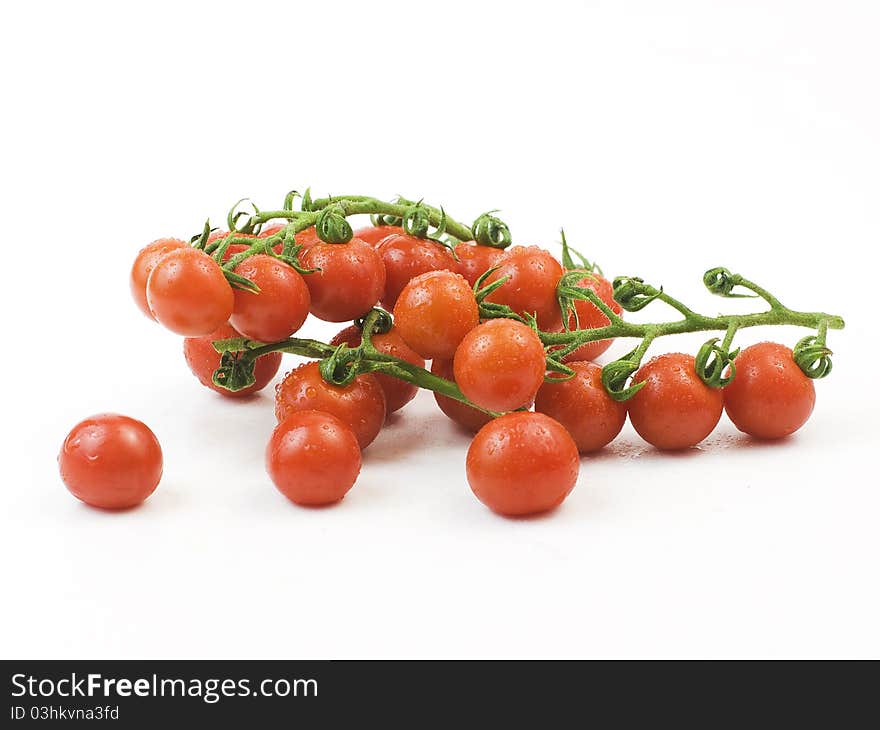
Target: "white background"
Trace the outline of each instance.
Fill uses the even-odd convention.
[[[4,475],[0,501],[0,654],[5,657],[594,657],[879,656],[878,612],[877,367],[880,16],[876,3],[746,3],[360,3],[17,3],[4,10],[2,147]],[[129,301],[127,273],[136,249],[158,236],[189,236],[245,195],[268,207],[306,184],[323,193],[423,196],[464,220],[499,207],[518,241],[554,246],[559,230],[610,274],[641,275],[707,312],[756,306],[714,299],[701,286],[701,272],[720,263],[766,285],[792,307],[842,313],[848,329],[831,335],[836,371],[817,385],[817,408],[807,428],[784,444],[752,445],[725,420],[707,444],[684,455],[658,455],[629,429],[602,455],[583,460],[578,486],[560,510],[545,517],[514,521],[496,517],[474,499],[464,479],[467,442],[423,394],[369,447],[358,484],[338,507],[305,511],[285,501],[263,473],[263,449],[274,422],[270,391],[248,403],[229,403],[199,386],[183,363],[179,339],[147,321]],[[65,432],[82,417],[107,409],[142,418],[165,447],[165,477],[143,508],[117,515],[91,510],[67,495],[54,462]],[[697,350],[699,337],[658,342],[653,350]],[[337,328],[310,321],[304,333],[327,337]],[[806,332],[769,332],[791,345]],[[742,345],[769,334],[744,331]],[[666,317],[661,305],[640,314]]]

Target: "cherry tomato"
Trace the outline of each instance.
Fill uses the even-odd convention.
[[[736,370],[733,381],[723,389],[724,407],[729,417],[740,431],[760,439],[778,439],[792,434],[805,424],[812,412],[815,402],[815,389],[812,380],[805,375],[794,360],[791,349],[780,344],[769,342],[763,342],[744,349],[735,359]]]
[[[107,509],[125,509],[140,504],[152,494],[161,479],[163,468],[162,450],[153,432],[142,422],[123,415],[104,413],[86,419],[77,424],[66,437],[58,457],[61,478],[70,492],[80,500],[92,506]]]
[[[220,267],[210,256],[197,249],[188,247],[175,249],[166,254],[158,261],[150,275],[147,284],[147,297],[150,309],[158,321],[171,331],[186,336],[201,336],[208,335],[230,319],[233,308],[233,292]]]
[[[581,454],[597,451],[609,443],[620,433],[626,420],[627,404],[616,401],[609,396],[601,381],[602,368],[591,362],[569,362],[569,366],[575,371],[574,377],[567,379],[555,378],[542,384],[535,399],[535,410],[546,414],[562,424],[572,436]]]
[[[486,285],[508,276],[507,281],[486,299],[491,302],[508,305],[519,315],[531,314],[536,317],[540,330],[551,331],[561,324],[561,314],[557,298],[556,288],[563,273],[562,265],[547,251],[536,246],[513,246],[505,251],[496,263],[499,268],[486,281]]]
[[[351,384],[343,387],[329,384],[321,376],[317,362],[311,362],[302,365],[287,374],[282,382],[276,386],[275,414],[279,422],[294,413],[306,410],[317,410],[333,414],[354,431],[361,448],[366,448],[377,436],[385,420],[386,406],[384,394],[376,378],[370,374],[359,375]]]
[[[213,243],[215,241],[225,237],[229,235],[229,231],[223,230],[218,229],[211,232],[210,233],[207,239],[207,244]]]
[[[227,397],[243,397],[261,390],[274,378],[281,364],[282,356],[280,352],[274,352],[258,357],[254,364],[255,383],[247,388],[237,391],[231,391],[214,384],[212,377],[214,372],[220,366],[221,356],[212,345],[215,341],[238,338],[242,335],[230,325],[226,323],[206,337],[185,338],[183,348],[186,361],[189,367],[201,384]]]
[[[577,319],[572,313],[569,318],[569,328],[592,329],[604,327],[610,324],[608,317],[593,303],[585,300],[575,300],[575,306],[577,313]],[[622,308],[613,298],[613,288],[611,283],[601,275],[595,274],[590,274],[576,284],[580,287],[593,290],[600,298],[606,304],[619,316],[622,312]],[[611,346],[613,339],[606,339],[587,343],[563,358],[563,362],[593,360],[603,353]]]
[[[476,435],[468,451],[466,463],[467,478],[474,493],[481,502],[497,513],[510,516],[525,515],[543,512],[557,507],[572,490],[577,480],[579,469],[579,456],[576,444],[563,426],[545,414],[533,412],[518,412],[504,415],[485,425]]]
[[[367,226],[355,231],[354,236],[375,247],[379,245],[383,239],[391,235],[400,235],[406,233],[401,227],[389,225],[381,225],[379,226]]]
[[[477,244],[473,241],[459,243],[454,250],[458,258],[455,271],[465,277],[472,288],[480,276],[496,265],[505,252],[501,249]]]
[[[492,420],[492,416],[454,399],[434,392],[434,397],[440,409],[446,416],[459,425],[472,433],[476,433],[487,423]],[[431,373],[450,381],[455,382],[453,368],[453,360],[434,359],[431,364]]]
[[[383,239],[377,249],[382,259],[386,273],[385,291],[382,300],[383,307],[391,311],[400,293],[409,281],[416,276],[431,271],[446,270],[455,271],[455,260],[446,248],[432,241],[405,234],[393,234]]]
[[[454,355],[454,368],[455,380],[466,397],[475,404],[492,411],[511,411],[531,403],[544,380],[546,365],[544,348],[537,334],[529,327],[517,321],[508,319],[492,319],[471,330],[463,339]]]
[[[266,450],[266,467],[271,479],[280,492],[296,504],[308,506],[325,505],[340,501],[354,484],[361,468],[361,453],[355,434],[344,422],[329,413],[308,410],[294,413],[275,427]]]
[[[301,275],[294,269],[282,261],[264,254],[259,254],[247,258],[235,268],[235,272],[257,285],[261,291],[255,293],[237,289],[234,295],[234,307],[230,323],[245,337],[263,342],[274,342],[288,337],[301,327],[309,313],[310,300],[308,288]]]
[[[135,259],[130,274],[130,289],[136,304],[143,313],[151,319],[155,319],[148,304],[146,289],[149,276],[160,259],[169,252],[180,248],[188,248],[189,244],[182,240],[174,238],[161,238],[149,244],[140,250]]]
[[[388,415],[400,409],[414,398],[418,391],[418,387],[414,385],[395,377],[377,372],[372,374],[379,383],[385,395]],[[386,333],[374,334],[371,339],[372,344],[379,352],[399,358],[419,367],[425,367],[425,360],[410,348],[402,339],[396,329],[393,328]],[[335,345],[346,344],[351,347],[358,347],[361,343],[361,330],[353,325],[346,328],[333,337],[329,344]]]
[[[659,449],[670,450],[685,449],[696,445],[710,434],[717,424],[722,413],[723,401],[721,389],[711,388],[703,383],[696,372],[693,356],[680,353],[658,355],[641,367],[634,376],[633,383],[645,382],[644,386],[627,402],[631,423],[642,438]]]
[[[479,309],[472,289],[463,276],[450,271],[431,271],[413,278],[404,288],[396,301],[393,312],[395,327],[402,338],[420,355],[427,359],[440,358],[447,359],[453,357],[458,346],[464,336],[479,324]]]
[[[282,231],[288,224],[287,222],[277,223],[271,224],[263,228],[262,229],[259,235],[260,238],[267,238],[276,234]]]
[[[385,288],[385,271],[380,257],[374,248],[359,239],[353,238],[346,244],[316,243],[302,254],[301,261],[304,268],[320,270],[304,275],[311,297],[311,313],[325,321],[338,322],[356,319],[370,310],[379,300]]]

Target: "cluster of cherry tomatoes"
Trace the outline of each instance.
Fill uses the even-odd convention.
[[[410,234],[391,224],[359,229],[347,243],[325,243],[311,227],[297,234],[298,266],[281,255],[281,244],[233,263],[233,282],[247,280],[253,287],[233,287],[222,264],[249,248],[240,242],[226,247],[221,261],[182,239],[159,239],[140,251],[131,270],[131,291],[142,312],[184,338],[185,361],[202,384],[228,397],[247,396],[271,383],[281,364],[281,353],[271,352],[256,359],[253,384],[233,392],[214,381],[222,358],[212,343],[241,337],[269,344],[297,333],[309,314],[329,322],[359,321],[378,304],[394,314],[388,331],[365,333],[356,325],[344,327],[329,344],[357,348],[366,336],[377,351],[410,364],[456,384],[469,403],[435,392],[437,406],[455,423],[475,434],[467,454],[466,475],[474,494],[491,509],[506,516],[542,512],[560,504],[576,483],[581,455],[601,450],[619,434],[627,417],[643,439],[662,450],[694,447],[714,430],[724,409],[739,429],[758,438],[776,439],[796,431],[809,418],[815,398],[813,385],[784,346],[765,342],[743,350],[736,359],[736,377],[724,388],[711,388],[697,374],[693,355],[661,354],[639,368],[632,380],[641,387],[628,402],[612,398],[602,384],[602,368],[592,361],[610,346],[610,340],[589,342],[563,357],[570,374],[548,373],[547,350],[534,326],[544,332],[605,327],[610,320],[592,301],[578,300],[563,314],[556,289],[566,270],[550,252],[532,245],[502,249],[470,242],[449,246]],[[316,361],[291,370],[276,387],[275,410],[278,422],[266,450],[266,469],[277,488],[296,504],[315,505],[339,501],[353,485],[361,469],[361,453],[377,436],[388,416],[414,399],[419,386],[384,372],[364,372],[343,386],[326,381]],[[130,507],[142,501],[156,488],[162,473],[161,448],[145,424],[109,413],[78,424],[65,441],[59,460],[63,479],[74,494],[90,504],[108,508]],[[608,280],[586,267],[578,286],[592,290],[616,315],[622,312]],[[486,302],[506,306],[519,317],[483,317],[475,289],[490,287]],[[270,237],[284,228],[276,224],[251,237]],[[215,231],[208,244],[230,234]]]

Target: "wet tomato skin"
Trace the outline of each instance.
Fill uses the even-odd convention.
[[[396,330],[412,349],[427,359],[441,358],[446,359],[452,358],[463,337],[479,324],[479,309],[472,289],[463,276],[446,270],[428,272],[415,277],[404,287],[395,304],[393,313]]]
[[[455,423],[472,433],[476,433],[487,423],[492,420],[492,416],[454,399],[434,392],[435,401],[442,412]],[[455,382],[453,368],[453,360],[434,359],[431,363],[431,373],[450,381]]]
[[[307,410],[294,413],[276,426],[267,446],[265,458],[267,471],[278,490],[294,503],[305,506],[317,506],[335,503],[342,499],[355,483],[361,467],[360,447],[353,431],[339,419],[329,413]]]
[[[386,399],[387,415],[398,411],[415,397],[418,392],[418,387],[395,377],[378,372],[372,374],[381,387]],[[393,327],[389,332],[372,335],[371,342],[379,352],[399,358],[419,367],[425,367],[425,360],[410,348],[403,340]],[[353,324],[336,334],[329,343],[333,345],[345,344],[351,347],[358,347],[361,343],[361,330]]]
[[[577,480],[579,469],[579,456],[577,446],[563,426],[545,414],[533,412],[517,412],[503,415],[484,426],[475,436],[468,451],[466,462],[467,477],[473,492],[481,502],[497,513],[509,516],[520,516],[544,512],[558,506],[572,490]]]
[[[610,324],[608,317],[593,303],[585,300],[576,300],[575,307],[577,314],[577,319],[572,313],[569,317],[569,329],[592,329],[604,327]],[[620,315],[623,311],[621,306],[613,299],[613,288],[611,282],[598,274],[588,274],[576,284],[580,287],[593,290],[614,313]],[[606,339],[587,343],[563,358],[567,362],[594,360],[606,351],[613,344],[613,339]]]
[[[705,385],[696,373],[693,356],[681,353],[671,353],[657,356],[639,368],[632,381],[633,385],[642,381],[646,384],[627,402],[630,421],[635,429],[644,440],[660,449],[667,450],[685,449],[696,445],[708,436],[718,423],[723,409],[722,390]]]
[[[401,227],[390,225],[383,225],[379,226],[367,226],[354,231],[354,237],[359,238],[372,246],[376,247],[381,243],[383,239],[391,235],[405,235],[405,231]]]
[[[566,379],[560,378],[546,381],[541,385],[535,400],[535,410],[551,417],[563,425],[571,435],[581,453],[589,453],[601,449],[613,440],[623,428],[627,414],[626,403],[616,401],[609,396],[601,381],[602,368],[594,363],[584,361],[567,363],[575,372],[574,377]]]
[[[508,305],[516,313],[522,316],[529,314],[536,316],[539,328],[545,331],[551,331],[560,326],[561,318],[556,289],[563,272],[562,266],[548,251],[536,246],[513,246],[505,251],[495,264],[499,267],[484,283],[489,284],[507,276],[507,281],[487,297],[487,301]]]
[[[61,478],[70,492],[80,500],[92,506],[107,509],[124,509],[136,506],[149,497],[157,487],[162,476],[163,462],[161,446],[152,431],[141,421],[120,414],[104,413],[83,420],[72,429],[64,441],[58,459]]]
[[[148,305],[146,289],[149,276],[160,259],[167,253],[176,249],[189,247],[188,243],[180,239],[174,238],[161,238],[152,242],[139,251],[132,266],[130,274],[130,287],[132,295],[139,309],[149,318],[156,320]]]
[[[453,368],[456,382],[463,393],[469,400],[483,408],[494,411],[511,411],[531,403],[544,379],[546,364],[544,348],[537,334],[527,325],[508,319],[491,319],[470,331],[462,340],[455,353]]]
[[[456,272],[463,276],[468,282],[472,288],[481,275],[496,265],[505,252],[501,249],[477,244],[473,241],[463,242],[456,246],[455,251],[458,260],[456,264]]]
[[[384,264],[386,276],[385,289],[382,299],[383,306],[390,311],[394,306],[400,293],[410,280],[419,275],[432,271],[446,270],[453,271],[455,267],[455,260],[447,249],[432,241],[405,234],[393,234],[383,239],[377,249]]]
[[[377,304],[385,289],[385,270],[381,258],[373,247],[359,239],[353,237],[348,243],[336,244],[321,242],[316,243],[302,253],[301,262],[305,269],[319,269],[304,276],[311,298],[311,312],[320,319],[333,322],[353,320],[364,314]]]
[[[812,380],[805,375],[794,360],[791,349],[778,343],[762,342],[746,348],[735,358],[736,373],[732,381],[723,389],[724,407],[731,420],[740,431],[760,439],[777,439],[786,437],[801,428],[809,418],[815,405],[815,389]]]
[[[235,267],[235,273],[251,281],[260,289],[259,293],[236,289],[234,293],[234,306],[230,323],[245,337],[262,342],[274,342],[287,338],[301,327],[308,316],[310,304],[309,290],[302,276],[292,267],[280,260],[265,254],[259,254],[249,257]]]
[[[362,449],[369,445],[379,433],[386,417],[386,405],[384,393],[376,378],[370,374],[358,375],[350,385],[338,386],[329,384],[321,376],[317,362],[308,362],[289,372],[276,387],[275,415],[279,423],[295,412],[313,410],[331,413],[352,429]]]
[[[221,356],[213,346],[213,342],[241,337],[240,333],[229,324],[225,324],[207,336],[195,338],[185,338],[183,348],[185,359],[190,369],[202,385],[226,397],[237,398],[250,395],[262,389],[274,378],[281,364],[282,356],[281,352],[272,352],[257,358],[254,364],[255,382],[247,388],[237,391],[231,391],[214,384],[212,377],[214,372],[220,366]]]
[[[197,249],[186,247],[173,250],[163,256],[152,271],[147,282],[147,298],[150,309],[157,321],[170,330],[183,336],[201,336],[209,334],[229,320],[232,313],[234,299],[233,292],[220,267],[210,256]]]

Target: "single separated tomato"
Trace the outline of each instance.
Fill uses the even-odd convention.
[[[362,449],[369,445],[379,433],[386,416],[386,403],[382,389],[374,376],[370,374],[358,375],[353,382],[345,386],[338,386],[327,383],[321,376],[317,362],[308,362],[289,372],[276,387],[275,415],[278,421],[282,421],[294,413],[306,410],[315,410],[330,413],[338,418],[353,430]]]
[[[276,426],[267,446],[265,458],[267,471],[278,490],[296,504],[307,506],[326,505],[340,501],[354,484],[361,469],[361,454],[357,439],[351,428],[330,413],[307,410],[294,413]]]
[[[791,349],[778,343],[762,342],[746,348],[734,360],[736,368],[733,380],[723,389],[724,407],[729,417],[740,431],[760,439],[778,439],[792,434],[805,424],[812,412],[815,402],[815,389],[812,380],[806,376],[794,360]]]
[[[308,316],[310,303],[309,290],[301,275],[289,265],[280,260],[265,254],[258,254],[248,258],[236,266],[235,273],[253,282],[260,290],[256,293],[238,289],[234,293],[234,306],[230,323],[245,337],[262,342],[274,342],[287,338],[301,327]]]
[[[130,287],[132,295],[139,309],[148,317],[155,320],[147,301],[147,294],[146,289],[149,276],[160,259],[166,254],[173,250],[190,247],[188,243],[180,239],[174,238],[161,238],[152,242],[140,250],[133,263],[130,274]]]
[[[414,398],[418,391],[418,387],[401,379],[378,372],[372,374],[379,383],[386,398],[387,413],[390,414],[400,409]],[[380,352],[406,361],[418,367],[424,368],[425,360],[410,348],[402,339],[393,326],[387,333],[373,334],[371,340],[374,347]],[[351,325],[335,335],[330,342],[331,345],[345,344],[352,348],[360,346],[362,339],[362,332],[357,326]]]
[[[472,433],[476,433],[487,423],[492,420],[492,416],[452,398],[440,394],[435,391],[434,396],[436,402],[441,411],[450,419],[458,425]],[[431,373],[450,381],[455,382],[452,360],[434,359],[431,364]]]
[[[92,506],[107,509],[124,509],[138,505],[150,496],[159,484],[163,469],[163,459],[161,447],[153,432],[141,421],[120,414],[104,413],[86,419],[77,424],[66,437],[58,457],[61,478],[68,489],[75,497]]]
[[[587,453],[599,450],[609,443],[620,433],[626,420],[627,408],[625,403],[616,401],[609,396],[601,381],[602,368],[591,362],[571,362],[567,364],[576,372],[573,377],[565,379],[561,376],[544,382],[539,389],[535,401],[535,410],[546,414],[562,424],[572,436],[580,452]]]
[[[543,345],[534,330],[522,323],[508,319],[492,319],[471,330],[462,340],[454,355],[454,370],[455,380],[462,392],[469,400],[483,408],[494,411],[511,411],[531,403],[544,380],[546,361]]]
[[[247,388],[236,391],[230,391],[213,383],[213,374],[220,365],[221,357],[212,344],[217,341],[237,338],[243,336],[229,324],[225,324],[206,337],[185,338],[183,348],[185,359],[190,369],[202,385],[224,396],[235,398],[250,395],[262,389],[274,378],[281,364],[282,356],[281,352],[272,352],[257,358],[254,364],[254,372],[255,382]]]
[[[685,449],[696,445],[710,434],[719,421],[723,406],[721,389],[708,387],[699,377],[695,369],[694,356],[682,353],[671,353],[655,357],[638,369],[632,383],[646,383],[627,403],[631,423],[642,438],[659,449],[670,450]]]
[[[383,239],[391,235],[405,235],[404,229],[398,226],[385,225],[374,226],[370,225],[354,231],[354,236],[364,241],[370,245],[376,247],[381,243]]]
[[[504,415],[485,425],[476,435],[467,453],[466,468],[468,481],[476,497],[492,510],[502,515],[517,516],[539,513],[555,508],[562,502],[575,486],[579,471],[579,456],[576,444],[563,426],[545,414],[532,412],[518,412]]]
[[[400,293],[409,281],[416,276],[431,271],[447,270],[454,271],[455,261],[448,249],[435,242],[406,234],[393,234],[383,239],[377,250],[383,260],[386,276],[385,287],[382,303],[387,310],[392,310]]]
[[[304,276],[311,298],[311,312],[321,320],[339,322],[357,319],[377,304],[385,288],[385,271],[381,258],[373,247],[359,239],[353,237],[349,242],[340,244],[317,242],[302,254],[301,260],[304,268],[317,270]]]
[[[479,308],[471,287],[461,275],[446,270],[428,272],[414,278],[404,287],[395,304],[393,312],[395,328],[410,347],[426,359],[440,358],[445,359],[452,358],[463,337],[479,324]]]
[[[513,246],[505,251],[497,262],[498,269],[486,279],[486,285],[507,277],[507,281],[487,297],[487,301],[509,306],[513,311],[521,316],[528,314],[534,315],[541,330],[552,331],[560,326],[562,319],[557,297],[557,286],[563,273],[562,265],[547,251],[537,246]]]
[[[576,300],[574,305],[577,312],[577,318],[573,313],[569,315],[569,329],[593,329],[605,327],[610,324],[609,318],[592,302],[584,300]],[[612,284],[599,274],[585,272],[585,277],[578,282],[577,286],[594,291],[605,304],[616,314],[620,315],[623,311],[621,306],[614,300]],[[567,362],[593,360],[605,352],[613,344],[613,339],[605,339],[587,343],[565,356],[562,361]]]
[[[496,265],[504,253],[504,250],[490,246],[480,245],[473,241],[459,243],[455,248],[457,259],[455,270],[466,279],[472,288],[481,275]]]
[[[211,257],[199,250],[189,247],[175,249],[166,254],[157,262],[150,275],[147,284],[147,298],[150,309],[157,321],[170,330],[183,336],[203,336],[209,334],[228,321],[232,314],[234,299],[233,292],[220,267]]]

